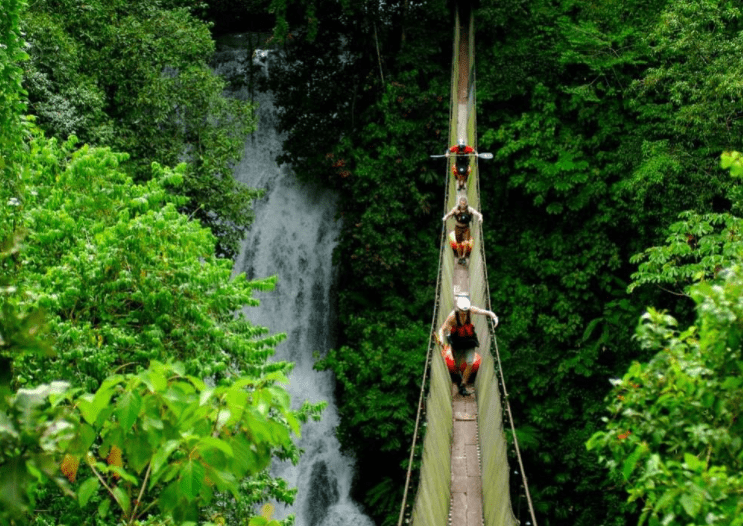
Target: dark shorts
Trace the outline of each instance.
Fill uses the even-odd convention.
[[[454,229],[456,241],[460,243],[467,241],[471,238],[470,226],[461,227],[455,224],[455,229]]]
[[[472,365],[474,363],[475,355],[475,348],[471,348],[467,349],[461,350],[456,350],[452,349],[453,357],[458,371],[461,365],[461,364],[466,362],[468,365]]]

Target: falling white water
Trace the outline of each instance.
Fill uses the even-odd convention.
[[[274,158],[281,152],[283,138],[276,130],[276,118],[271,93],[253,93],[253,98],[258,104],[258,129],[247,139],[243,159],[234,171],[235,178],[251,187],[265,190],[265,196],[254,203],[255,221],[235,262],[235,272],[245,272],[250,280],[278,274],[278,284],[274,291],[255,294],[261,301],[260,307],[247,309],[246,314],[255,325],[268,327],[272,333],[286,333],[287,339],[277,346],[276,359],[295,362],[288,389],[297,409],[304,400],[329,402],[320,422],[311,422],[304,426],[299,446],[305,450],[297,467],[287,462],[273,464],[273,472],[298,490],[294,505],[289,509],[277,509],[276,518],[285,518],[290,512],[296,515],[295,526],[374,526],[349,497],[354,469],[353,461],[341,453],[334,431],[339,421],[333,398],[333,373],[313,371],[313,352],[323,354],[334,345],[335,316],[333,299],[335,279],[332,256],[340,226],[335,217],[337,197],[334,192],[298,181],[288,166],[278,166]],[[238,65],[235,54],[241,51],[221,51],[219,73]],[[256,53],[257,59],[267,61],[271,59]],[[246,90],[237,96],[250,97]]]

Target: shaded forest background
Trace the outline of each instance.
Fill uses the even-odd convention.
[[[623,525],[644,517],[651,525],[669,516],[723,524],[742,510],[734,471],[740,467],[739,383],[731,379],[740,374],[739,312],[736,308],[740,194],[732,173],[720,168],[720,155],[741,146],[743,21],[737,6],[717,0],[612,1],[481,1],[476,3],[478,151],[492,151],[496,159],[479,167],[492,306],[499,316],[499,345],[526,472],[541,525]],[[4,0],[2,9],[18,11],[15,30],[28,42],[21,80],[37,127],[62,144],[73,133],[81,142],[130,154],[114,160],[109,152],[96,162],[126,175],[106,177],[173,188],[141,209],[159,210],[164,201],[210,230],[190,264],[207,254],[227,262],[252,220],[250,202],[258,193],[235,184],[229,175],[253,122],[251,104],[223,97],[226,82],[209,69],[215,39],[230,32],[254,31],[270,34],[260,46],[277,50],[265,88],[273,91],[287,138],[280,161],[290,163],[299,177],[339,188],[342,229],[334,261],[339,267],[340,344],[316,365],[336,372],[341,441],[359,459],[355,496],[380,525],[394,524],[399,507],[433,305],[445,166],[427,157],[446,148],[452,50],[452,2],[278,0],[89,2],[40,0],[27,6]],[[93,365],[72,383],[94,392],[111,372],[131,361],[167,358],[166,344],[159,353],[140,351],[132,339],[144,334],[143,349],[163,339],[163,334],[139,330],[145,323],[178,340],[195,315],[184,312],[183,321],[129,319],[132,335],[100,329],[102,313],[93,311],[84,336],[62,325],[78,316],[77,298],[54,298],[42,306],[51,313],[54,336],[70,347],[102,337],[113,353],[124,346],[136,356]],[[196,341],[176,344],[188,374],[228,379],[224,367],[208,364]],[[274,340],[234,351],[245,358],[243,373],[260,379],[284,367],[262,365]],[[266,496],[290,499],[280,482],[264,479],[241,504],[246,510]],[[239,471],[257,476],[269,455],[297,455],[283,438],[266,446],[260,461]],[[15,371],[36,371],[22,382],[60,379],[64,366],[42,372],[37,362],[15,361]],[[228,327],[227,312],[250,295],[247,289],[206,306]],[[315,407],[291,416],[278,391],[274,400],[284,430],[318,412]],[[45,185],[73,159],[74,141],[52,155]],[[180,293],[174,284],[171,296],[141,302],[155,313]],[[122,391],[119,411],[133,416],[135,395]],[[178,498],[200,498],[219,513],[218,499],[203,497],[198,489]],[[263,334],[248,324],[229,327],[229,334]],[[190,504],[188,518],[205,517],[201,504]],[[678,467],[663,491],[653,485]],[[18,280],[33,289],[31,275],[18,270]],[[35,266],[38,276],[47,274],[51,258]],[[68,222],[37,212],[34,221]],[[102,431],[103,451],[111,448],[110,431]],[[194,465],[177,480],[198,479]],[[158,505],[165,517],[178,507],[173,503]],[[676,384],[664,366],[685,374]],[[8,232],[19,218],[5,216],[3,224]],[[659,364],[657,353],[681,353]],[[719,457],[724,469],[708,475]],[[150,165],[176,166],[176,173]],[[715,353],[714,340],[728,342]],[[40,239],[41,247],[62,239]],[[11,184],[7,196],[21,195]]]

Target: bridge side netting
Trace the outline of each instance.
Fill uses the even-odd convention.
[[[509,489],[509,468],[507,454],[507,444],[503,423],[501,394],[496,375],[495,363],[490,352],[491,347],[492,321],[484,316],[473,316],[480,343],[479,351],[482,356],[482,363],[475,383],[478,405],[478,424],[482,481],[484,525],[489,526],[512,526],[519,524],[512,511]],[[467,189],[468,199],[472,206],[486,215],[483,224],[477,224],[471,229],[476,246],[470,258],[469,272],[470,282],[470,297],[473,305],[497,312],[497,305],[491,305],[486,269],[483,229],[497,227],[488,218],[487,210],[481,211],[479,188],[479,167],[476,161]],[[474,17],[469,15],[467,32],[468,48],[468,74],[466,125],[468,142],[477,148],[474,25]]]
[[[432,370],[432,375],[426,407],[426,433],[423,446],[423,455],[420,473],[420,481],[412,512],[412,524],[419,526],[442,526],[447,525],[451,493],[450,489],[451,473],[451,442],[453,426],[450,379],[449,373],[434,341],[430,339],[429,344],[430,365]],[[453,302],[452,282],[454,262],[452,258],[447,256],[449,249],[446,237],[446,231],[442,231],[440,248],[438,280],[432,325],[432,333],[442,324],[441,313],[446,317]],[[452,73],[450,112],[450,136],[456,134],[457,96],[458,74],[455,66]],[[448,162],[445,173],[445,195],[454,194],[456,190],[451,183]],[[460,28],[457,14],[454,31],[454,60],[456,63]]]

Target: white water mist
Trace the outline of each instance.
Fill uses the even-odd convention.
[[[333,398],[334,379],[330,372],[320,372],[313,369],[313,352],[323,354],[334,345],[335,314],[333,301],[335,278],[332,256],[340,226],[335,217],[337,195],[329,190],[298,181],[289,167],[276,165],[275,157],[282,152],[283,137],[276,131],[276,117],[271,94],[258,92],[251,95],[258,104],[258,129],[247,138],[243,159],[234,171],[235,178],[251,187],[265,190],[265,196],[255,202],[255,221],[235,262],[235,272],[245,272],[250,280],[278,274],[278,285],[273,292],[255,294],[261,301],[260,308],[248,308],[245,313],[254,324],[270,328],[272,333],[286,333],[287,339],[277,346],[276,359],[295,362],[288,389],[297,408],[305,399],[312,402],[329,401],[321,421],[309,423],[303,427],[299,446],[305,450],[298,465],[294,466],[287,462],[276,462],[272,468],[274,475],[281,477],[298,490],[294,505],[289,509],[277,509],[277,518],[283,518],[290,513],[296,513],[295,526],[374,526],[349,497],[354,470],[353,461],[342,454],[335,433],[338,417]],[[238,54],[248,52],[243,50],[222,50],[217,71],[224,74],[231,68],[239,67]],[[250,98],[250,94],[245,90],[235,96]],[[258,59],[268,62],[271,58],[257,54]],[[264,63],[263,74],[267,74],[268,66]]]

